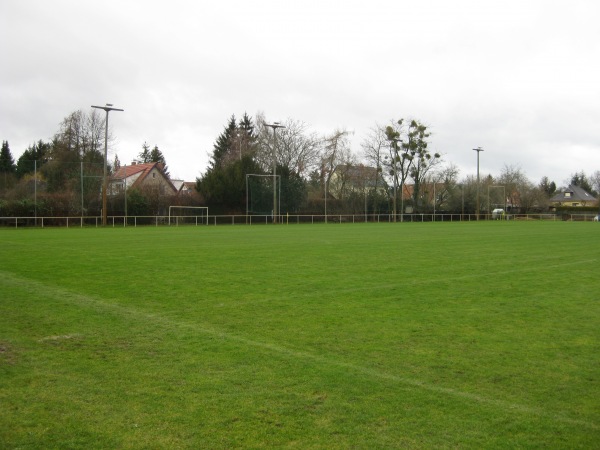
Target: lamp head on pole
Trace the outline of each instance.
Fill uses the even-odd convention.
[[[265,126],[273,128],[274,132],[276,128],[285,128],[285,126],[280,124],[280,122],[273,122],[273,124],[269,124],[265,123]]]
[[[110,111],[124,111],[123,109],[115,108],[114,109],[113,104],[108,103],[104,106],[97,106],[93,105],[91,106],[92,108],[101,109],[107,112],[107,113]]]

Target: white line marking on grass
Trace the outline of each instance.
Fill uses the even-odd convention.
[[[600,429],[600,425],[593,422],[569,418],[557,413],[548,412],[542,409],[505,401],[455,389],[431,384],[419,380],[396,375],[338,360],[330,356],[322,356],[272,343],[253,340],[240,335],[234,334],[201,324],[177,321],[156,313],[151,313],[135,308],[112,303],[93,297],[12,274],[4,271],[0,271],[0,285],[7,285],[21,288],[33,297],[48,298],[58,301],[103,312],[111,312],[122,317],[129,317],[135,320],[143,319],[153,321],[168,328],[181,328],[194,331],[265,350],[299,359],[309,360],[325,365],[346,369],[356,373],[373,378],[390,381],[432,392],[462,399],[481,404],[490,405],[500,409],[548,418],[561,423],[580,426],[596,430]]]
[[[597,263],[599,259],[590,259],[586,260],[572,261],[542,266],[527,266],[514,269],[492,272],[481,272],[449,277],[429,277],[421,279],[411,279],[407,281],[372,285],[364,284],[335,290],[336,294],[377,290],[379,291],[396,288],[404,288],[419,285],[437,284],[441,283],[472,279],[498,277],[504,275],[510,275],[515,273],[553,271],[557,269],[577,265],[589,265],[593,268],[593,264]],[[304,291],[291,296],[294,298],[307,297],[314,295],[313,291]]]

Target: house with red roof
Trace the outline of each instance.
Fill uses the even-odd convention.
[[[128,166],[121,166],[110,178],[108,190],[108,195],[116,195],[123,192],[124,187],[128,190],[135,188],[145,191],[150,191],[160,196],[170,196],[178,194],[178,190],[173,183],[165,173],[163,163],[156,162],[154,163],[144,163],[140,164],[134,163]]]

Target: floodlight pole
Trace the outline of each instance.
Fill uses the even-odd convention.
[[[397,145],[398,139],[391,139],[390,142],[393,152],[392,151],[393,159],[393,187],[394,191],[393,208],[393,222],[397,222],[397,159]]]
[[[127,226],[127,217],[128,213],[127,202],[127,166],[125,166],[124,169],[125,172],[124,177],[124,181],[123,185],[124,189],[124,201],[125,211],[124,226]]]
[[[435,222],[436,206],[436,183],[434,179],[433,186],[433,210],[434,220]]]
[[[461,210],[461,223],[464,219],[464,183],[463,185],[462,183],[461,188],[462,203]]]
[[[246,131],[242,129],[238,129],[236,135],[238,139],[238,144],[239,156],[240,162],[242,159],[242,147],[245,142],[244,138],[248,135]]]
[[[102,225],[105,226],[107,225],[107,152],[108,130],[108,120],[110,111],[125,111],[122,109],[114,108],[112,104],[107,104],[104,106],[96,106],[92,105],[91,108],[101,109],[106,112],[105,129],[105,137],[104,160],[103,176],[102,197]]]
[[[273,129],[274,142],[273,145],[273,184],[274,182],[273,191],[273,224],[277,223],[277,216],[278,212],[277,203],[276,175],[276,166],[277,162],[276,151],[276,128],[286,128],[278,122],[274,122],[273,124],[266,124],[264,125]]]
[[[477,202],[476,209],[477,219],[475,220],[479,220],[480,208],[480,183],[479,162],[479,153],[483,151],[484,151],[481,147],[477,147],[479,148],[472,149],[477,152],[477,199],[476,204]]]

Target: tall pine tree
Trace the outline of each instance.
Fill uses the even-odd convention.
[[[35,169],[40,170],[41,166],[47,162],[48,160],[52,145],[39,139],[39,141],[28,147],[19,158],[17,161],[16,171],[19,178],[23,177],[25,174],[34,172]]]
[[[2,141],[2,146],[0,152],[0,173],[11,174],[16,174],[16,165],[10,150],[9,146],[8,141]]]
[[[146,141],[142,146],[142,152],[140,152],[138,156],[142,163],[163,163],[163,171],[166,176],[170,176],[167,169],[166,160],[163,154],[156,144],[151,151]]]
[[[2,147],[0,153],[0,190],[8,189],[13,186],[16,178],[16,166],[13,158],[7,141],[2,141]]]
[[[243,131],[244,133],[250,137],[254,137],[254,125],[251,118],[248,116],[246,112],[245,112],[242,118],[239,123],[239,129]]]
[[[236,122],[235,115],[232,115],[227,125],[222,133],[218,137],[213,147],[213,154],[210,163],[210,169],[221,168],[226,160],[228,155],[231,151],[236,137],[237,126]]]
[[[238,129],[236,134],[237,136],[240,159],[241,159],[242,155],[247,155],[254,157],[256,147],[256,143],[257,137],[254,130],[254,125],[251,118],[245,112],[242,118],[239,123]]]
[[[583,189],[589,193],[594,193],[592,186],[587,176],[583,170],[572,175],[570,182],[571,185],[577,186]]]
[[[221,212],[236,213],[245,211],[246,179],[246,174],[251,173],[257,174],[261,172],[259,165],[255,162],[253,149],[255,140],[254,131],[254,126],[250,118],[245,114],[238,127],[234,114],[229,120],[223,131],[217,138],[213,147],[213,154],[207,172],[201,177],[197,179],[196,190],[203,196],[205,204]]]
[[[142,146],[142,151],[140,152],[138,156],[140,159],[141,163],[147,163],[151,162],[150,152],[150,148],[146,141],[144,142]]]
[[[166,162],[163,153],[159,150],[158,146],[155,146],[150,153],[150,161],[148,162],[155,162],[162,163],[166,165]]]
[[[159,149],[158,146],[155,146],[150,153],[150,162],[160,163],[163,165],[162,169],[165,175],[165,176],[169,177],[169,173],[167,167],[165,158],[163,154]]]

